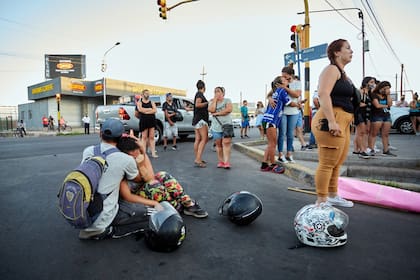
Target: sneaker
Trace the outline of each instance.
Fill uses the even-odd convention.
[[[206,218],[208,215],[208,213],[202,209],[201,208],[195,201],[195,204],[192,206],[185,208],[184,207],[183,213],[186,215],[193,216],[197,218]]]
[[[118,232],[113,233],[111,237],[114,239],[117,239],[125,237],[133,234],[140,233],[144,233],[145,231],[145,229],[137,229],[129,232],[121,233],[116,233]]]
[[[225,166],[224,162],[220,162],[217,164],[217,168],[224,168]]]
[[[275,165],[272,169],[271,171],[274,173],[279,174],[281,174],[285,172],[285,168],[284,167],[279,165]]]
[[[308,145],[305,145],[301,146],[301,151],[305,151],[308,147]]]
[[[267,172],[272,170],[272,169],[267,163],[263,162],[261,165],[260,170],[264,172]]]
[[[171,149],[176,151],[177,149],[177,145],[173,145],[172,147],[173,148]]]
[[[367,148],[366,153],[367,154],[370,156],[374,156],[375,154],[374,150],[373,150],[369,148]]]
[[[383,155],[388,156],[398,157],[397,156],[397,155],[393,153],[389,150],[385,152],[384,150]]]
[[[163,146],[163,150],[166,151],[167,150],[167,146]]]
[[[367,159],[371,158],[371,156],[365,152],[361,152],[358,154],[359,158]]]
[[[289,157],[285,157],[286,160],[290,163],[296,163],[296,160],[295,162],[292,156]]]
[[[285,164],[289,162],[288,161],[284,155],[278,157],[278,161]]]
[[[391,145],[390,145],[388,146],[389,150],[396,151],[399,149]]]
[[[354,203],[351,201],[345,199],[339,196],[334,196],[336,197],[328,197],[327,202],[332,205],[344,207],[349,207],[349,208],[354,206]]]
[[[79,235],[79,239],[84,240],[101,240],[106,238],[111,237],[113,230],[112,226],[111,226],[102,230],[94,231],[92,231],[80,230]]]
[[[226,169],[230,169],[231,167],[230,163],[229,162],[225,162],[224,164],[224,168]]]
[[[351,152],[356,155],[362,154],[360,153],[362,152],[355,151]]]

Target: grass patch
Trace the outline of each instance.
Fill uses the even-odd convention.
[[[366,179],[365,181],[372,183],[383,185],[396,188],[403,189],[403,186],[402,186],[396,182],[392,181],[386,181],[374,179]]]
[[[85,134],[81,132],[77,132],[61,133],[62,132],[58,133],[55,135],[60,136],[69,136],[80,135]]]

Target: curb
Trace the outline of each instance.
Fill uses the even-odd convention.
[[[420,170],[418,170],[420,164],[420,160],[416,159],[409,159],[387,158],[389,160],[378,162],[382,157],[377,157],[378,161],[374,158],[364,161],[352,159],[350,155],[342,167],[341,176],[357,178],[364,180],[373,178],[391,182],[398,185],[402,188],[412,191],[420,192],[420,187],[417,183],[420,177]],[[297,163],[291,164],[283,164],[285,171],[284,175],[292,179],[308,186],[314,189],[315,168],[311,168]],[[264,156],[264,151],[256,146],[266,145],[266,141],[257,141],[233,143],[234,149],[245,154],[261,163]],[[301,161],[311,162],[311,164],[316,164],[317,160],[317,154],[311,153],[295,152],[294,157]],[[381,165],[372,166],[373,161]]]

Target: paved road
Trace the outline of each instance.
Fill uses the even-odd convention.
[[[420,231],[419,215],[356,204],[354,208],[343,210],[351,217],[348,229],[349,241],[345,247],[330,249],[310,248],[288,249],[297,244],[292,224],[296,212],[303,206],[314,201],[315,197],[288,191],[287,187],[300,185],[284,176],[258,171],[259,163],[236,151],[232,155],[232,170],[215,169],[216,156],[208,144],[205,157],[210,167],[202,169],[192,167],[193,157],[191,140],[179,143],[179,151],[159,152],[160,157],[153,161],[156,170],[167,170],[179,179],[185,188],[209,213],[209,218],[202,220],[186,217],[187,235],[186,241],[180,249],[170,254],[152,252],[147,249],[142,239],[132,237],[116,240],[92,241],[80,241],[77,237],[78,232],[67,225],[58,213],[56,194],[66,172],[79,163],[83,147],[98,142],[98,135],[85,136],[24,138],[20,139],[0,139],[0,212],[2,216],[0,235],[0,279],[261,279],[417,279],[420,272],[418,261],[420,246],[418,235]],[[236,226],[217,214],[218,205],[228,194],[240,190],[248,190],[258,195],[264,203],[263,213],[252,225],[244,227]]]

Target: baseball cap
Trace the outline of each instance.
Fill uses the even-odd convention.
[[[170,93],[166,93],[166,97],[172,96],[172,94]]]
[[[102,134],[107,136],[108,137],[116,138],[121,137],[124,131],[124,127],[122,123],[117,119],[107,119],[103,124],[101,128],[101,132]]]

